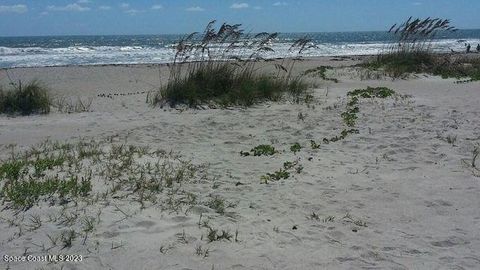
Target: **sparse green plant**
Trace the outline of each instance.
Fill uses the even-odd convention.
[[[268,156],[273,155],[276,153],[278,153],[273,146],[269,145],[260,145],[253,148],[249,151],[248,152],[244,151],[240,151],[240,155],[243,156],[252,156],[250,155],[257,156]]]
[[[456,139],[457,141],[457,136],[455,135],[448,135],[446,138],[446,140],[449,144],[454,145],[455,145]]]
[[[354,224],[361,227],[367,227],[367,223],[359,219],[355,219],[350,213],[346,213],[344,217],[343,216],[343,220],[345,220]]]
[[[306,70],[303,74],[305,76],[319,77],[323,79],[324,80],[332,81],[336,83],[340,82],[335,78],[328,78],[325,71],[333,69],[331,68],[333,67],[325,66],[320,66],[318,67]]]
[[[209,255],[209,249],[207,248],[208,249],[203,249],[201,245],[199,245],[196,247],[195,254],[204,258],[208,257]]]
[[[351,91],[347,93],[347,96],[354,98],[355,97],[360,98],[358,97],[365,98],[385,98],[393,96],[395,93],[393,90],[386,87],[368,87],[365,89],[358,89]]]
[[[92,232],[95,228],[95,218],[91,217],[85,217],[82,222],[83,228],[82,228],[84,232],[88,233]]]
[[[303,122],[305,121],[306,117],[306,115],[301,112],[299,112],[297,116],[298,120],[299,120]]]
[[[313,149],[319,149],[321,145],[315,142],[314,140],[310,140],[312,150]]]
[[[251,153],[255,156],[269,156],[273,155],[279,151],[276,151],[274,147],[270,145],[259,145],[250,150]]]
[[[470,164],[470,165],[473,169],[480,170],[477,167],[476,161],[478,157],[480,154],[480,145],[476,145],[473,147],[472,154],[472,158]]]
[[[287,161],[288,162],[284,162],[283,167],[285,170],[289,170],[293,168],[297,165],[297,162],[293,162]]]
[[[334,222],[335,218],[335,216],[328,216],[324,218],[323,221],[323,222],[327,223],[328,222]]]
[[[42,221],[40,215],[36,214],[37,215],[31,215],[30,218],[30,223],[31,224],[27,225],[30,231],[33,231],[39,229],[42,225]]]
[[[339,135],[329,138],[324,138],[323,142],[327,144],[331,142],[336,142],[345,139],[348,135],[353,134],[358,134],[360,130],[351,128],[356,125],[357,117],[360,110],[358,106],[357,106],[360,98],[385,98],[393,96],[395,93],[393,90],[385,87],[368,87],[365,89],[358,89],[348,92],[347,95],[350,99],[347,103],[347,107],[346,111],[341,114],[342,119],[346,126],[351,129],[343,129]]]
[[[207,201],[206,205],[210,208],[214,210],[219,214],[224,214],[226,206],[225,205],[225,200],[221,198],[218,196],[214,196],[208,201]]]
[[[73,243],[73,242],[76,238],[76,232],[73,230],[65,230],[67,231],[63,231],[61,235],[62,249],[68,248],[72,247]]]
[[[309,215],[308,218],[312,220],[318,220],[320,219],[319,215],[314,212],[311,212],[313,213]]]
[[[223,230],[219,234],[219,230],[209,227],[208,228],[207,238],[209,242],[219,241],[224,240],[231,241],[231,240],[233,237],[234,236],[227,231]]]
[[[302,149],[301,145],[297,142],[298,143],[294,143],[290,148],[291,151],[295,154],[301,150]]]
[[[58,97],[56,98],[55,98],[53,103],[53,107],[57,108],[59,112],[66,113],[72,113],[89,112],[92,104],[93,103],[93,99],[92,97],[84,99],[80,97],[73,99],[65,97]]]
[[[268,173],[265,175],[261,176],[261,179],[263,183],[267,183],[271,181],[278,181],[282,179],[287,179],[290,177],[290,173],[287,171],[283,169],[279,169],[281,170],[276,171],[273,173]]]

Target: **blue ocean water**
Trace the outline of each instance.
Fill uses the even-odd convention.
[[[0,37],[0,68],[50,66],[75,65],[126,64],[149,63],[167,63],[172,61],[174,54],[174,44],[184,35],[136,35],[132,36],[53,36],[31,37]],[[305,56],[339,56],[376,54],[393,41],[391,34],[384,32],[343,32],[339,33],[282,33],[272,45],[274,52],[270,52],[264,57],[282,57],[289,56],[289,49],[293,41],[304,36],[311,38],[317,47],[306,52]],[[470,43],[474,49],[480,42],[480,29],[475,30],[460,30],[454,33],[443,33],[437,36],[432,45],[433,50],[440,52],[459,51],[465,51],[465,43]]]

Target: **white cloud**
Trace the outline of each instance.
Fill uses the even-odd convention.
[[[144,12],[143,10],[131,9],[127,9],[129,10],[126,10],[123,12],[131,15],[136,15],[136,14]]]
[[[236,9],[244,9],[249,7],[249,4],[245,3],[235,3],[229,8]]]
[[[150,8],[153,10],[158,10],[163,9],[163,6],[158,4],[156,5],[154,5]]]
[[[89,11],[90,9],[89,7],[85,7],[80,5],[77,3],[72,3],[74,4],[69,4],[65,6],[56,6],[52,5],[47,7],[47,10],[54,11],[73,11],[78,12]]]
[[[130,6],[130,4],[126,3],[121,3],[120,6],[120,8],[124,9],[128,9]]]
[[[92,2],[89,0],[78,0],[77,3],[80,4],[87,4]]]
[[[6,5],[0,5],[0,13],[19,13],[17,14],[25,13],[28,11],[28,7],[27,6],[22,4],[17,4],[19,5],[4,6]]]
[[[289,4],[285,2],[276,2],[272,5],[275,6],[286,6]]]
[[[197,6],[193,6],[188,8],[187,7],[186,11],[194,12],[198,12],[205,11],[205,9],[201,7]]]
[[[101,10],[105,10],[103,11],[107,10],[111,10],[111,7],[109,6],[101,6],[97,9]]]

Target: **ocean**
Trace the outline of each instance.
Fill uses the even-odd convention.
[[[172,61],[175,53],[174,47],[176,43],[183,35],[135,35],[115,36],[53,36],[31,37],[0,37],[0,68],[78,65],[127,64],[150,63],[167,63]],[[393,40],[391,34],[384,32],[350,32],[332,33],[282,33],[272,45],[274,52],[268,52],[264,57],[271,58],[290,56],[289,49],[293,41],[305,35],[312,39],[316,47],[305,52],[304,56],[335,56],[366,55],[375,54],[385,49]],[[465,51],[465,43],[470,43],[473,51],[480,42],[480,29],[475,30],[460,30],[454,33],[442,33],[432,42],[432,49],[437,52],[449,52],[453,50],[459,52]]]

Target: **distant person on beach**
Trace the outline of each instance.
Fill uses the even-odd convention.
[[[469,43],[466,48],[466,53],[470,53],[471,47],[471,46]]]
[[[477,44],[476,50],[478,54],[479,52],[480,54],[480,44]]]

